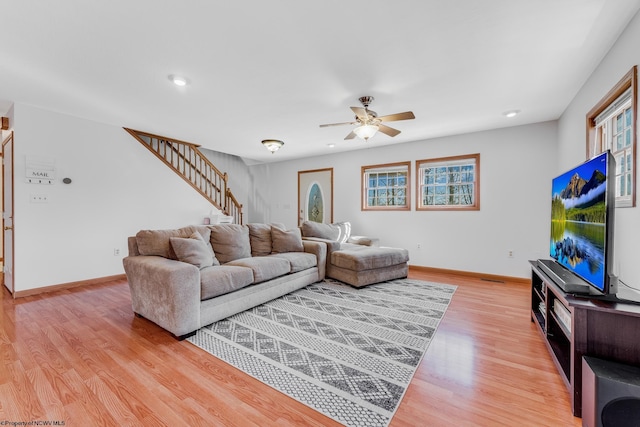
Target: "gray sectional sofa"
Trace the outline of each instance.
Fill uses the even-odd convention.
[[[184,338],[204,326],[324,279],[325,275],[327,246],[321,242],[302,240],[300,229],[287,230],[281,225],[258,224],[238,225],[233,223],[205,226],[191,226],[170,230],[143,230],[128,238],[129,255],[122,260],[131,292],[133,312],[155,323],[180,338]]]

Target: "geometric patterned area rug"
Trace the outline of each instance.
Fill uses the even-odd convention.
[[[357,288],[327,279],[205,327],[187,340],[251,376],[346,426],[388,426],[453,296],[455,286],[408,279],[400,279]]]

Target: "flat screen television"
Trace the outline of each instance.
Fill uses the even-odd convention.
[[[615,294],[617,290],[617,281],[612,277],[613,255],[613,235],[615,204],[615,158],[607,151],[571,169],[552,180],[551,225],[549,254],[553,261],[581,279],[580,284],[584,282],[587,286],[572,288],[577,293],[588,293],[604,295]]]

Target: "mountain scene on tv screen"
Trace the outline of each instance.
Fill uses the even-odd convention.
[[[573,271],[586,280],[602,289],[604,278],[604,255],[606,216],[606,175],[596,167],[605,165],[594,162],[589,162],[553,180],[553,192],[551,220],[551,242],[550,255],[560,263]]]

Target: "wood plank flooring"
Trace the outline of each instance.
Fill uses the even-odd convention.
[[[139,426],[186,425],[195,426],[338,426],[335,422],[242,373],[185,341],[180,342],[155,325],[132,314],[127,281],[119,281],[15,299],[3,287],[0,323],[0,420],[15,422],[40,421],[63,421],[66,426]],[[411,270],[410,277],[458,286],[455,296],[390,426],[581,426],[581,420],[571,415],[568,392],[529,316],[529,286],[516,283],[499,283],[448,274],[429,273]]]

